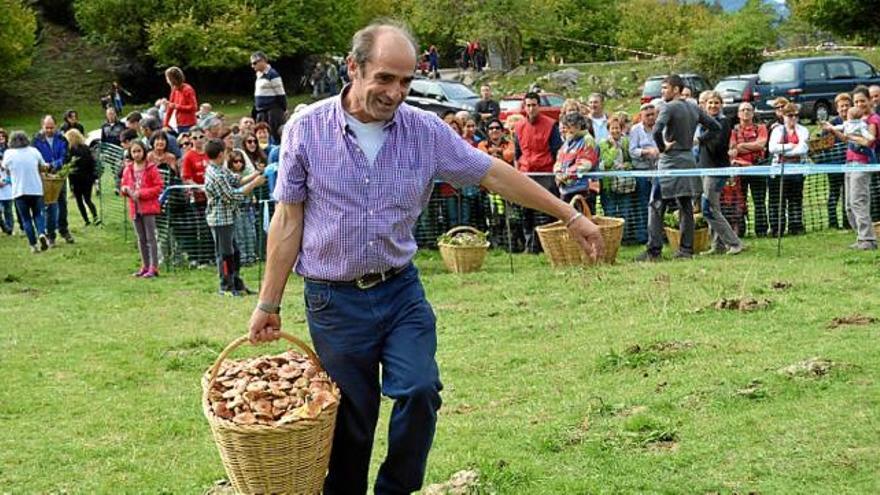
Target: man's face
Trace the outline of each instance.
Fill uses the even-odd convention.
[[[109,107],[106,111],[105,115],[108,122],[113,123],[117,122],[117,114],[115,109],[111,107]]]
[[[483,87],[482,85],[480,92],[482,99],[487,100],[491,99],[492,95],[492,91],[490,86],[484,85]]]
[[[527,117],[530,121],[534,121],[538,117],[539,113],[539,103],[537,99],[524,99],[523,106]]]
[[[240,120],[239,126],[242,132],[249,131],[253,131],[254,125],[255,127],[255,122],[253,118],[249,117],[242,117]]]
[[[880,105],[880,86],[871,86],[869,89],[870,98],[873,105]]]
[[[152,136],[153,131],[148,127],[144,126],[139,127],[141,130],[141,134],[148,139]]]
[[[842,118],[847,115],[848,111],[852,105],[848,100],[839,100],[836,107],[838,114]]]
[[[738,112],[738,116],[741,122],[748,125],[752,122],[754,115],[754,109],[749,105],[744,105],[739,107]]]
[[[601,114],[603,110],[603,105],[602,100],[598,97],[594,96],[589,98],[588,103],[591,112],[596,115]]]
[[[706,102],[706,110],[710,116],[716,116],[720,113],[722,106],[722,102],[717,98],[711,97]]]
[[[268,64],[267,64],[266,60],[262,59],[259,60],[251,62],[251,66],[255,72],[264,72],[266,69]]]
[[[354,59],[350,58],[348,66],[352,81],[350,93],[369,121],[389,121],[397,109],[407,96],[413,78],[416,61],[412,48],[404,38],[392,33],[383,33],[378,36],[373,48],[371,60],[366,62],[363,67],[359,67]]]
[[[661,97],[665,102],[669,102],[676,98],[680,93],[679,88],[671,86],[669,83],[663,82],[661,85]]]
[[[205,143],[205,138],[204,134],[200,132],[196,132],[191,135],[193,146],[194,149],[200,152],[202,151]]]
[[[56,129],[56,125],[53,119],[44,119],[42,126],[42,131],[44,135],[50,137],[54,136]]]
[[[645,126],[650,128],[656,123],[656,119],[657,115],[656,110],[657,109],[651,108],[642,111],[641,119]]]

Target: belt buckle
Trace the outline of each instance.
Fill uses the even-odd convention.
[[[371,288],[386,280],[387,278],[384,272],[380,274],[369,274],[362,277],[356,280],[355,283],[356,287],[362,290],[366,290]],[[375,277],[371,281],[367,281],[367,277]]]

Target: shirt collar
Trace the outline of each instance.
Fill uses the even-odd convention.
[[[334,97],[335,116],[334,117],[337,125],[342,131],[344,133],[351,131],[345,117],[346,111],[342,103],[344,97],[351,88],[351,84],[347,83],[342,89],[338,95]],[[384,123],[383,130],[388,129],[398,121],[404,102],[396,110],[391,120]]]

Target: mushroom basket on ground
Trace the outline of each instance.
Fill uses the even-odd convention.
[[[541,244],[550,261],[551,265],[555,268],[574,265],[583,265],[588,266],[596,263],[586,254],[578,243],[570,238],[568,229],[562,220],[536,227]],[[571,199],[571,205],[576,208],[580,206],[581,212],[598,226],[604,243],[605,251],[604,257],[596,262],[614,263],[621,243],[625,221],[621,218],[598,216],[593,216],[587,203],[583,196],[578,195]]]

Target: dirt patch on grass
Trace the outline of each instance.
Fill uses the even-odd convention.
[[[423,490],[423,495],[474,495],[480,492],[480,479],[479,472],[475,470],[462,470],[453,474],[447,482],[431,484]]]
[[[879,320],[874,317],[856,314],[854,315],[844,316],[835,318],[828,324],[828,328],[834,329],[843,326],[847,326],[851,325],[858,326],[870,325],[875,323]]]
[[[647,345],[635,344],[629,346],[619,353],[613,350],[599,358],[599,368],[603,370],[609,370],[623,368],[636,368],[661,363],[672,359],[697,346],[691,341],[680,341],[672,340],[652,343]]]
[[[838,367],[838,364],[828,359],[817,357],[813,357],[797,363],[786,366],[777,370],[779,374],[794,378],[820,378],[829,374],[833,369]]]
[[[771,288],[775,290],[785,290],[790,289],[793,285],[792,283],[785,281],[773,281],[771,284]]]
[[[711,308],[718,310],[734,310],[744,312],[748,312],[768,308],[772,304],[770,300],[762,298],[759,299],[751,297],[744,297],[740,298],[723,298],[711,304]]]
[[[767,392],[760,380],[752,380],[748,385],[735,391],[736,396],[752,400],[759,400],[767,397]]]

